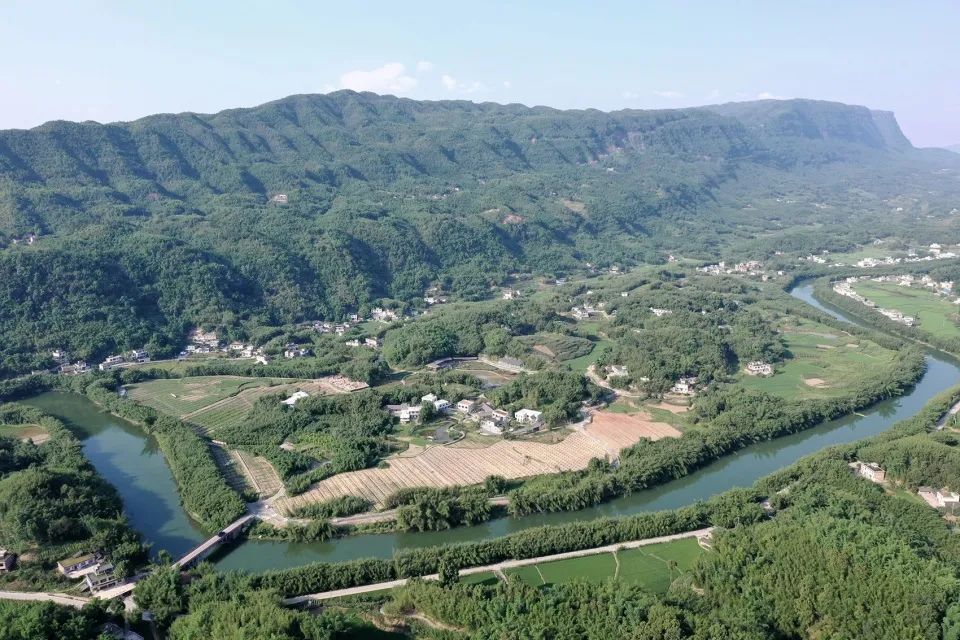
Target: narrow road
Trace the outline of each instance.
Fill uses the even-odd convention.
[[[591,382],[613,393],[614,397],[643,398],[646,396],[640,393],[633,393],[615,388],[596,372],[596,366],[591,364],[586,371],[586,375]]]
[[[0,599],[20,601],[26,601],[43,602],[41,601],[53,602],[61,605],[74,607],[78,609],[91,602],[91,598],[75,596],[62,593],[35,592],[0,591]]]
[[[494,564],[463,569],[458,572],[461,577],[486,572],[503,573],[504,570],[542,563],[613,552],[617,550],[634,548],[693,537],[703,537],[712,533],[713,527],[703,529],[639,540],[631,541],[595,548],[574,551],[533,558],[509,560]],[[390,581],[286,598],[281,602],[285,605],[295,605],[385,590],[407,585],[409,578]],[[439,580],[438,573],[420,577],[425,580]]]

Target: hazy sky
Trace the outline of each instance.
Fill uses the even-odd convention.
[[[960,0],[709,1],[539,2],[416,2],[218,1],[0,0],[0,128],[31,127],[52,119],[112,121],[171,111],[211,112],[230,107],[250,106],[296,93],[313,93],[349,88],[429,99],[456,98],[572,108],[664,108],[770,97],[803,97],[835,100],[895,111],[906,134],[919,146],[960,143]]]

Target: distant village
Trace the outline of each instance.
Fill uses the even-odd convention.
[[[856,292],[853,287],[857,282],[868,280],[881,283],[891,283],[905,287],[919,286],[929,289],[941,296],[951,298],[951,303],[960,305],[960,297],[954,297],[954,283],[950,281],[938,281],[929,275],[917,276],[909,274],[872,277],[850,277],[833,283],[833,291],[839,295],[847,297],[875,310],[889,319],[909,327],[916,326],[916,319],[897,310],[879,307],[875,302]]]

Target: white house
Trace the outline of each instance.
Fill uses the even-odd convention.
[[[462,399],[457,403],[456,407],[457,411],[461,413],[468,414],[472,412],[476,404],[476,401],[472,399]]]
[[[627,366],[617,365],[610,365],[607,367],[608,373],[608,377],[625,377],[629,375]]]
[[[696,377],[681,377],[673,386],[670,390],[674,393],[682,395],[694,395],[696,391],[696,387],[698,380]]]
[[[939,489],[935,489],[925,486],[918,488],[918,495],[934,508],[955,507],[960,501],[960,494],[948,490],[944,488]]]
[[[392,416],[398,418],[403,425],[410,422],[415,422],[420,420],[422,410],[420,405],[410,405],[405,403],[400,405],[387,405],[386,408]]]
[[[99,370],[106,371],[114,368],[124,363],[124,357],[121,355],[111,355],[106,358],[103,362],[98,365]]]
[[[490,419],[486,419],[480,422],[480,430],[491,435],[503,435],[504,430],[502,425]]]
[[[282,404],[289,406],[293,406],[300,400],[309,397],[309,394],[303,391],[295,391],[288,399],[282,401]]]
[[[447,412],[450,408],[451,404],[448,400],[444,399],[438,399],[433,402],[434,408],[436,412],[441,413]]]
[[[420,398],[421,403],[428,403],[432,404],[436,402],[438,398],[435,394],[431,393],[425,395]]]
[[[748,363],[746,368],[748,373],[753,375],[768,376],[773,375],[773,368],[771,364],[760,361],[753,361]]]
[[[134,362],[141,363],[150,362],[150,357],[146,350],[140,349],[134,349],[129,354],[129,361]]]
[[[521,409],[514,413],[514,419],[518,422],[524,424],[540,424],[542,421],[542,412],[530,409]]]
[[[365,337],[364,342],[365,346],[376,349],[382,347],[382,339],[375,337]]]

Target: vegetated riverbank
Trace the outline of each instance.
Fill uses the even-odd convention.
[[[670,511],[536,528],[500,538],[476,542],[401,551],[392,559],[365,559],[333,564],[319,563],[282,571],[272,571],[251,578],[253,588],[275,589],[286,597],[417,576],[448,572],[455,569],[490,564],[508,559],[520,559],[603,546],[634,539],[667,535],[709,526],[730,528],[763,520],[766,515],[759,502],[802,478],[806,471],[829,460],[846,462],[855,458],[859,451],[870,446],[928,432],[934,428],[938,419],[960,399],[960,385],[936,396],[916,415],[899,422],[887,432],[849,444],[832,447],[800,460],[789,467],[757,481],[752,489],[732,489],[705,502]]]
[[[955,355],[960,355],[960,338],[949,338],[935,335],[917,326],[908,326],[890,319],[863,304],[845,296],[840,295],[833,291],[831,283],[838,278],[822,278],[815,281],[814,286],[815,295],[822,301],[840,309],[854,317],[860,322],[882,331],[888,332],[912,341],[922,343]]]
[[[186,423],[137,404],[117,394],[118,382],[113,376],[77,376],[73,377],[42,375],[6,381],[0,386],[0,399],[9,400],[23,398],[46,391],[57,390],[81,393],[99,406],[124,419],[133,422],[155,438],[172,472],[183,507],[207,532],[213,532],[232,522],[246,511],[245,504],[238,494],[226,483],[209,451],[208,445]]]

